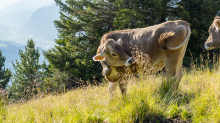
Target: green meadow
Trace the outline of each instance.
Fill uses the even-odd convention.
[[[119,122],[123,123],[134,122],[148,122],[157,123],[171,121],[178,118],[182,121],[197,123],[202,122],[211,122],[216,123],[220,122],[220,76],[219,64],[216,64],[211,67],[207,65],[197,67],[193,66],[189,69],[184,69],[184,75],[181,81],[178,91],[172,91],[172,86],[166,82],[162,74],[140,75],[142,76],[136,77],[132,76],[127,79],[128,83],[127,97],[122,97],[118,86],[115,97],[111,102],[109,98],[108,84],[104,79],[102,84],[98,86],[91,86],[75,89],[62,94],[43,95],[43,98],[33,99],[25,102],[15,103],[9,103],[6,101],[2,101],[0,113],[0,121],[6,123],[33,123],[31,122],[40,123],[71,123],[75,122],[84,123],[88,122],[93,123],[101,122],[108,123],[114,123]]]

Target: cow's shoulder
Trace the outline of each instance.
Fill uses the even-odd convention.
[[[104,44],[107,40],[111,38],[112,39],[116,40],[119,38],[117,37],[123,34],[126,34],[134,32],[134,30],[137,30],[135,29],[128,29],[126,30],[118,30],[109,32],[103,35],[101,42],[101,44]]]

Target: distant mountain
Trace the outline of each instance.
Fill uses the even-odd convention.
[[[0,40],[9,41],[19,43],[25,45],[27,40],[32,38],[36,43],[36,46],[41,47],[45,49],[48,49],[54,46],[54,39],[56,39],[58,34],[53,22],[58,19],[59,19],[59,7],[54,4],[54,1],[52,5],[52,3],[48,4],[51,6],[46,6],[38,9],[35,11],[29,10],[25,10],[8,13],[1,16],[0,17]],[[37,0],[32,0],[35,1]],[[1,14],[1,9],[0,12]]]
[[[15,25],[17,25],[17,27],[21,28],[28,23],[29,20],[34,11],[30,10],[22,10],[24,11],[19,11],[5,14],[1,16],[0,17],[2,20],[2,21]]]
[[[53,21],[59,19],[59,7],[54,4],[55,5],[43,7],[38,9],[34,12],[30,18],[29,22],[27,24],[23,29],[24,33],[31,35],[38,36],[41,38],[49,40],[55,40],[53,39],[57,38],[57,29],[56,31]]]
[[[55,2],[52,0],[20,0],[20,1],[12,5],[8,6],[1,10],[0,11],[0,16],[4,15],[8,13],[13,13],[18,11],[29,10],[34,11],[39,8],[43,6],[47,6],[52,4],[53,3]]]
[[[19,29],[15,27],[11,24],[6,21],[4,21],[4,20],[0,18],[0,33],[3,31],[9,31],[13,29],[14,30],[15,29]]]

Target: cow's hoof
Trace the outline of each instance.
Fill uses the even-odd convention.
[[[110,75],[112,70],[110,69],[112,68],[105,68],[104,70],[104,74],[105,76],[109,76]]]

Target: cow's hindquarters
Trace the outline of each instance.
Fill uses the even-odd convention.
[[[182,63],[185,53],[189,38],[190,37],[186,37],[187,39],[187,40],[183,46],[182,44],[182,47],[177,50],[173,51],[167,51],[169,52],[165,55],[164,59],[165,57],[164,61],[167,72],[167,80],[168,82],[172,82],[174,84],[172,84],[174,89],[177,90],[178,87],[182,77],[183,76]],[[185,27],[188,28],[189,28],[187,32],[188,34],[192,32],[191,31],[189,27]],[[184,32],[183,30],[183,34],[184,36]],[[189,36],[186,34],[185,34],[185,35]]]

